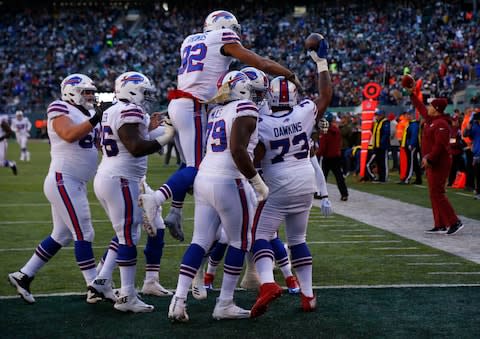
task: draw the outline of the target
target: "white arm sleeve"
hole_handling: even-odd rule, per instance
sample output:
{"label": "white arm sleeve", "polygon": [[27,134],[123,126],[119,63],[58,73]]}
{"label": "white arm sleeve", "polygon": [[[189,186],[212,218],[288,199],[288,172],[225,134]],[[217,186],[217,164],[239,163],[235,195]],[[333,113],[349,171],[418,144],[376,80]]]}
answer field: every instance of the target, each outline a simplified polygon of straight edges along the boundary
{"label": "white arm sleeve", "polygon": [[310,158],[312,165],[315,171],[315,175],[316,179],[317,187],[320,196],[328,196],[328,192],[325,177],[323,171],[320,166],[316,156],[314,156]]}

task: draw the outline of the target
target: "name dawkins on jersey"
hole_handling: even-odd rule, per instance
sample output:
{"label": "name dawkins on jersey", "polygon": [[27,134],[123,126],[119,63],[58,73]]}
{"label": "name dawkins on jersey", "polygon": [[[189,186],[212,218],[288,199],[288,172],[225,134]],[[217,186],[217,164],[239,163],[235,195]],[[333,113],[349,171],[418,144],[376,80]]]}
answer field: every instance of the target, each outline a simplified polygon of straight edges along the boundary
{"label": "name dawkins on jersey", "polygon": [[285,126],[279,127],[275,127],[274,130],[274,136],[276,137],[288,135],[297,133],[302,131],[302,127],[301,122],[296,122],[296,123]]}

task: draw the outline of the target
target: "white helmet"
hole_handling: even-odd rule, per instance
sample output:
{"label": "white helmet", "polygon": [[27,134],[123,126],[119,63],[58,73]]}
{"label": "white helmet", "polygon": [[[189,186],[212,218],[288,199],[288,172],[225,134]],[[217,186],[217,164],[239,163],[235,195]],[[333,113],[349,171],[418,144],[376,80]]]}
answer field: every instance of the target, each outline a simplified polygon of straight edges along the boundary
{"label": "white helmet", "polygon": [[151,81],[144,74],[137,72],[131,71],[121,74],[115,81],[115,95],[118,100],[126,100],[131,103],[142,106],[145,104],[145,101],[153,101],[155,92],[155,88]]}
{"label": "white helmet", "polygon": [[251,88],[252,90],[251,82],[246,74],[242,72],[238,71],[231,71],[222,76],[219,80],[217,84],[220,85],[217,95],[215,97],[217,102],[224,102],[236,100],[246,99],[251,100]]}
{"label": "white helmet", "polygon": [[204,32],[207,32],[227,28],[232,30],[239,35],[241,32],[241,26],[238,22],[235,16],[231,13],[227,11],[222,10],[218,10],[209,14],[205,20],[204,25]]}
{"label": "white helmet", "polygon": [[269,81],[267,77],[264,72],[256,68],[252,67],[246,67],[240,70],[247,75],[251,82],[252,90],[252,100],[258,105],[262,104],[266,97],[267,92],[269,87]]}
{"label": "white helmet", "polygon": [[23,111],[21,110],[17,110],[15,114],[17,117],[23,117]]}
{"label": "white helmet", "polygon": [[285,79],[282,75],[273,79],[270,83],[269,91],[268,96],[269,103],[271,107],[292,107],[296,105],[298,100],[297,95],[298,97],[297,89],[294,83]]}
{"label": "white helmet", "polygon": [[[62,100],[71,104],[74,105],[82,106],[87,109],[93,109],[94,99],[93,93],[98,90],[97,89],[92,80],[88,76],[81,74],[72,74],[68,76],[62,81],[61,86],[61,92]],[[86,93],[83,91],[93,91],[90,93]],[[90,97],[86,97],[87,94],[90,94]]]}

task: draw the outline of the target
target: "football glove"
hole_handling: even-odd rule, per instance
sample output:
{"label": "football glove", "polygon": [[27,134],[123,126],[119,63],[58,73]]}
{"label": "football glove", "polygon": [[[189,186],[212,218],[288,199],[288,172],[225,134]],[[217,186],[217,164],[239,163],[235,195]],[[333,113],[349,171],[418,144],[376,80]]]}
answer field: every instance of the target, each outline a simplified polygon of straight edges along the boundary
{"label": "football glove", "polygon": [[252,184],[256,194],[257,200],[259,202],[266,200],[267,197],[269,193],[269,189],[268,188],[259,174],[258,173],[248,181]]}
{"label": "football glove", "polygon": [[95,104],[94,107],[95,112],[94,116],[89,119],[90,124],[94,127],[99,123],[102,121],[102,120],[104,109],[101,105],[101,103],[97,103],[99,104]]}
{"label": "football glove", "polygon": [[327,134],[329,127],[329,122],[324,118],[323,118],[319,120],[317,124],[317,127],[322,134]]}
{"label": "football glove", "polygon": [[332,205],[329,199],[327,198],[323,198],[321,201],[321,210],[322,214],[326,217],[332,214],[333,212]]}
{"label": "football glove", "polygon": [[171,141],[175,134],[175,130],[169,117],[168,116],[163,120],[164,124],[164,133],[160,136],[154,139],[162,146],[163,146]]}

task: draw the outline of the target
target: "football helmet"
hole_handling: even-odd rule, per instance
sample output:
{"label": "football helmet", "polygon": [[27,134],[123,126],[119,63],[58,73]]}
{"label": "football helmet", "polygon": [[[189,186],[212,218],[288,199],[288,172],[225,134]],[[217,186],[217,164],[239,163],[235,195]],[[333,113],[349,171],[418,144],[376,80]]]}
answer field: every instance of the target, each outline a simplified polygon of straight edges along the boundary
{"label": "football helmet", "polygon": [[21,110],[17,110],[15,114],[17,116],[15,117],[19,117],[22,118],[23,116],[23,111]]}
{"label": "football helmet", "polygon": [[207,32],[227,28],[232,30],[239,35],[241,34],[241,26],[238,22],[235,16],[231,13],[227,11],[222,10],[218,10],[209,14],[205,20],[203,32]]}
{"label": "football helmet", "polygon": [[115,81],[115,95],[117,100],[126,100],[131,103],[133,103],[140,106],[144,105],[146,101],[154,101],[155,88],[151,80],[141,73],[132,71],[130,71],[119,75]]}
{"label": "football helmet", "polygon": [[82,106],[87,109],[92,109],[94,104],[95,99],[94,94],[97,90],[92,79],[87,76],[82,74],[76,73],[68,76],[62,81],[61,86],[61,92],[62,100],[71,104],[74,105]]}
{"label": "football helmet", "polygon": [[224,92],[229,93],[225,101],[229,101],[246,99],[251,100],[251,91],[252,87],[251,82],[247,75],[245,73],[238,71],[231,71],[224,75],[219,89],[219,93]]}
{"label": "football helmet", "polygon": [[273,79],[270,83],[268,94],[268,100],[271,107],[292,107],[296,105],[298,101],[298,96],[297,89],[294,83],[285,79],[282,75]]}
{"label": "football helmet", "polygon": [[252,101],[256,103],[257,105],[261,105],[266,99],[266,95],[269,87],[269,81],[267,77],[264,72],[260,70],[253,67],[246,67],[240,70],[240,71],[246,74],[251,81],[252,93]]}

